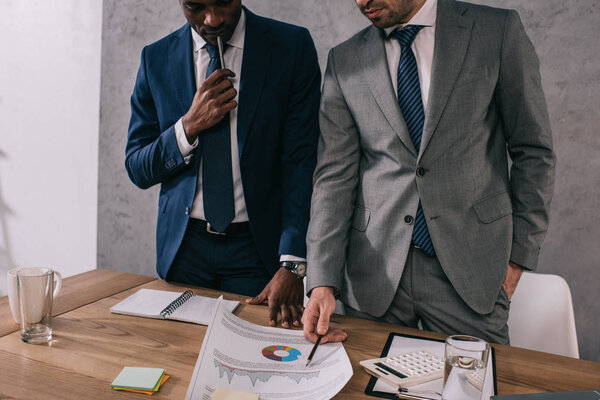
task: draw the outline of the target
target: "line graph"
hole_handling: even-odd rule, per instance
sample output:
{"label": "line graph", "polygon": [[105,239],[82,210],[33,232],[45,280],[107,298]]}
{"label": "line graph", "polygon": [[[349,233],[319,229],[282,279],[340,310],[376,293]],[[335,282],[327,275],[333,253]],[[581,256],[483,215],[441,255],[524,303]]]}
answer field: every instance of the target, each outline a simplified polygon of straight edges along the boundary
{"label": "line graph", "polygon": [[219,378],[223,378],[224,375],[227,375],[228,382],[231,383],[235,375],[242,377],[247,377],[251,380],[252,386],[255,386],[257,381],[266,382],[274,377],[281,377],[293,379],[298,385],[302,379],[310,380],[319,376],[319,371],[304,372],[288,371],[281,371],[255,370],[245,369],[228,365],[214,359],[214,365],[219,371]]}

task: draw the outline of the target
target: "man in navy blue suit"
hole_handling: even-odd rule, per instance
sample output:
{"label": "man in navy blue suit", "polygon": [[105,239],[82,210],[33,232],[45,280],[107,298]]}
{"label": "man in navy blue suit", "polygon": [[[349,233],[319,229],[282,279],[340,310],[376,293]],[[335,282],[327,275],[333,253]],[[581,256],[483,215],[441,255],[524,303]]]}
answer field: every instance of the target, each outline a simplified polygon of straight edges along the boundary
{"label": "man in navy blue suit", "polygon": [[[298,326],[302,310],[306,249],[305,238],[309,216],[312,176],[316,161],[320,75],[316,51],[307,29],[256,16],[241,5],[241,0],[179,0],[188,23],[178,30],[143,49],[140,66],[131,100],[131,115],[126,152],[126,168],[133,183],[144,189],[160,183],[157,230],[157,272],[162,279],[249,295],[248,303],[256,304],[268,300],[270,325],[276,325],[279,313],[283,327]],[[223,40],[222,53],[218,51],[218,36]]]}

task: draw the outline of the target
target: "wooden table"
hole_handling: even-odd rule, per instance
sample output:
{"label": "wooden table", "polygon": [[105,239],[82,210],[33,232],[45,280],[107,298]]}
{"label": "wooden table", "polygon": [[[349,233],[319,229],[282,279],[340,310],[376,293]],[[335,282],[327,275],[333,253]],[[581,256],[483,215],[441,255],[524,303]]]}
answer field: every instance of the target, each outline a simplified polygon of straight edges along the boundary
{"label": "wooden table", "polygon": [[[183,291],[185,287],[169,284],[153,278],[104,270],[96,270],[67,279],[63,283],[63,300],[57,299],[57,315],[54,319],[54,339],[50,345],[32,345],[21,342],[17,326],[11,319],[6,298],[0,299],[0,362],[3,371],[0,381],[0,399],[123,399],[144,398],[143,395],[112,390],[109,385],[124,365],[166,368],[171,378],[152,399],[184,399],[206,329],[204,326],[173,321],[150,319],[111,314],[108,308],[141,288]],[[498,345],[496,349],[497,377],[499,394],[596,389],[600,387],[600,363],[576,359]],[[354,376],[336,398],[347,400],[371,398],[363,394],[369,377],[357,363],[363,359],[378,357],[389,333],[396,332],[439,338],[444,335],[342,316],[334,316],[333,324],[344,328],[350,333],[345,345],[354,370]],[[266,325],[268,312],[265,306],[250,306],[242,303],[235,312],[239,316],[254,323]],[[194,288],[195,293],[215,297],[221,294],[216,291]],[[225,298],[243,301],[243,296],[225,294]]]}
{"label": "wooden table", "polygon": [[[102,269],[96,269],[73,276],[65,278],[60,292],[54,302],[52,314],[56,316],[104,298],[135,287],[156,279],[151,277],[121,272]],[[13,320],[9,305],[8,296],[0,297],[0,337],[16,331],[20,328]]]}

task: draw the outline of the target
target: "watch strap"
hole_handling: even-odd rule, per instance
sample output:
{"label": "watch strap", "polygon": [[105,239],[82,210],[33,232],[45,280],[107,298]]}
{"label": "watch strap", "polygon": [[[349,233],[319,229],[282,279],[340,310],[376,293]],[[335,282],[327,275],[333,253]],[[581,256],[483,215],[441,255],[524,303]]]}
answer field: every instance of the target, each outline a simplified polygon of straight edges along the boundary
{"label": "watch strap", "polygon": [[301,279],[305,276],[305,274],[301,276],[298,274],[297,269],[298,264],[306,264],[306,262],[304,261],[281,261],[280,263],[280,267],[287,269],[291,272],[297,277]]}

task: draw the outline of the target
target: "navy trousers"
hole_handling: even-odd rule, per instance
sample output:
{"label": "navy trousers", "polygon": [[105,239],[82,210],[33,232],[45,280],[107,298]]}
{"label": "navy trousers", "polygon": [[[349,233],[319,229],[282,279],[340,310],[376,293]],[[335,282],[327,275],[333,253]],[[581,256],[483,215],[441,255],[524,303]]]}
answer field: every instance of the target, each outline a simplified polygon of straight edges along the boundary
{"label": "navy trousers", "polygon": [[240,232],[230,235],[221,236],[210,233],[191,221],[188,226],[182,243],[166,277],[166,281],[181,283],[245,295],[253,297],[259,294],[269,281],[270,277],[257,251],[252,235],[249,231]]}

